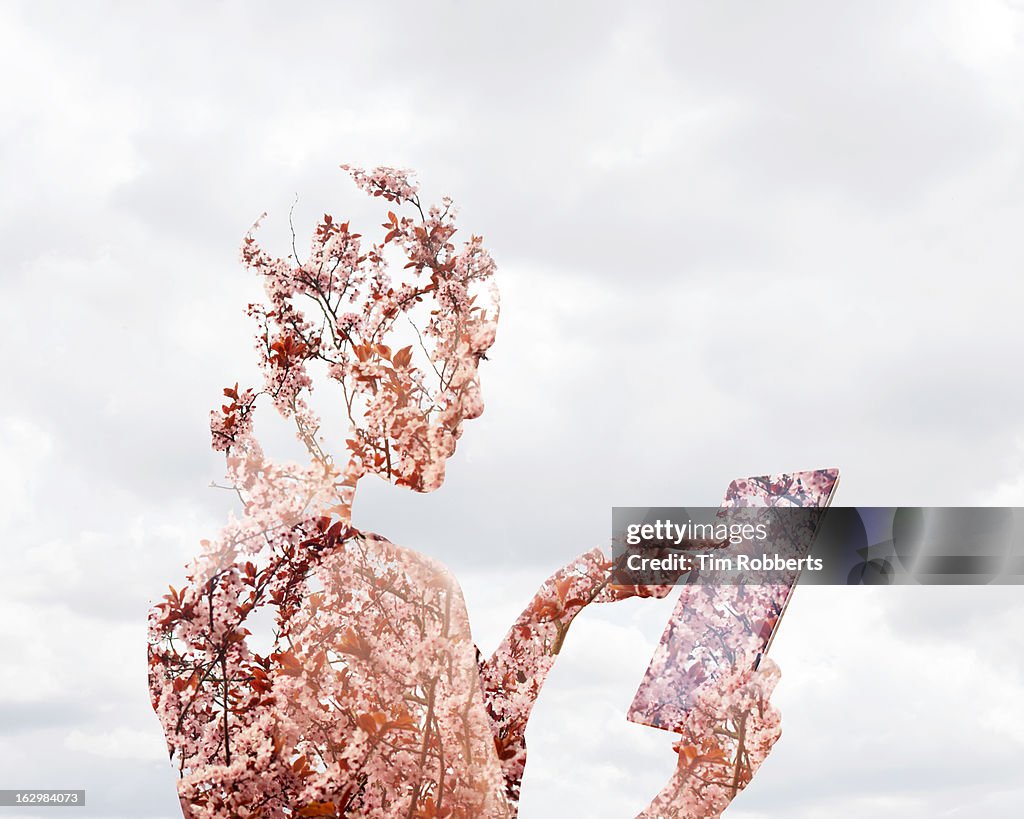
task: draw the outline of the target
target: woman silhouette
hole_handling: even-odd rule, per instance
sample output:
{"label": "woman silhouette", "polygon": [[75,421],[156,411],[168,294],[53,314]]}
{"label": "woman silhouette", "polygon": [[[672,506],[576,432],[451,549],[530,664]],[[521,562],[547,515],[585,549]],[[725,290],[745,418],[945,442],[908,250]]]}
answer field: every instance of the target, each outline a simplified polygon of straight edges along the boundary
{"label": "woman silhouette", "polygon": [[[491,657],[483,659],[473,644],[464,600],[455,579],[436,561],[352,526],[351,509],[356,484],[369,473],[424,493],[439,487],[465,422],[483,412],[477,368],[494,340],[498,311],[493,262],[477,235],[457,247],[452,201],[425,208],[408,173],[382,167],[370,172],[344,166],[361,189],[390,203],[381,242],[373,244],[327,214],[317,226],[307,258],[272,258],[248,234],[241,258],[264,282],[267,300],[248,309],[258,325],[257,344],[265,383],[261,391],[228,387],[224,406],[210,414],[214,448],[226,454],[228,478],[243,507],[188,567],[186,583],[168,594],[150,613],[149,663],[151,699],[165,731],[185,817],[379,817],[488,819],[515,816],[526,755],[525,730],[530,711],[576,614],[590,603],[666,594],[669,587],[621,587],[610,583],[612,565],[597,548],[581,556],[547,580]],[[678,730],[679,767],[642,817],[716,817],[747,782],[778,736],[778,715],[766,702],[778,674],[764,664],[760,671],[738,670],[694,707]],[[270,461],[253,435],[253,414],[258,398],[266,396],[293,426],[309,457],[303,465]],[[315,370],[339,388],[349,424],[344,459],[332,455],[310,401]],[[249,647],[250,628],[262,610],[273,616],[274,648],[264,657]],[[405,280],[392,280],[387,270],[397,256]]]}

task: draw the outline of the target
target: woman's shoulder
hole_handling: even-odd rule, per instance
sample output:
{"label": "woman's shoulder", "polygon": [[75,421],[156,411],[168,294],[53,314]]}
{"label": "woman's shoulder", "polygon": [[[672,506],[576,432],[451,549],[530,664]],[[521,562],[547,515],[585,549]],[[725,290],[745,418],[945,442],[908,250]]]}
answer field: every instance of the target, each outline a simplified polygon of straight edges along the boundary
{"label": "woman's shoulder", "polygon": [[352,562],[363,569],[362,575],[367,576],[367,570],[375,577],[401,578],[417,585],[445,590],[461,599],[462,593],[456,577],[444,563],[419,551],[395,543],[381,534],[366,530],[352,530],[351,536],[346,542],[343,553],[335,552],[335,558]]}

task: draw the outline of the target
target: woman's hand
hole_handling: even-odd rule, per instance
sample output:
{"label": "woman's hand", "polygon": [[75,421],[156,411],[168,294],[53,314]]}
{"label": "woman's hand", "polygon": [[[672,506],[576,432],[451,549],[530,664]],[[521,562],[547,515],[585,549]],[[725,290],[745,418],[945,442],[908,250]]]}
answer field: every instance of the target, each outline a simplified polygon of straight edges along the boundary
{"label": "woman's hand", "polygon": [[703,686],[679,731],[680,739],[674,747],[679,756],[677,769],[671,780],[638,819],[716,819],[749,782],[781,735],[781,714],[768,700],[780,677],[778,666],[765,657],[756,671],[734,669],[720,677],[714,685]]}
{"label": "woman's hand", "polygon": [[[727,545],[720,541],[707,539],[691,539],[670,547],[653,547],[648,544],[642,548],[628,547],[621,553],[607,563],[608,579],[592,602],[600,603],[611,602],[637,597],[644,598],[650,597],[664,598],[679,584],[684,575],[692,573],[680,568],[675,570],[663,569],[657,571],[656,578],[662,582],[655,584],[633,584],[620,582],[624,580],[633,579],[635,574],[627,570],[627,562],[631,556],[638,555],[648,559],[662,559],[685,552],[706,552]],[[656,573],[648,572],[650,576]]]}

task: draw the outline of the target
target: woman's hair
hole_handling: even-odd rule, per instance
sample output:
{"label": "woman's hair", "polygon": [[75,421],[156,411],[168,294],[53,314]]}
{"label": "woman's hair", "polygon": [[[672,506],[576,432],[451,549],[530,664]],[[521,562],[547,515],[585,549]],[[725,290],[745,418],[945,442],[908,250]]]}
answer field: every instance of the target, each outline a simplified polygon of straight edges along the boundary
{"label": "woman's hair", "polygon": [[424,207],[410,172],[383,167],[369,171],[342,165],[362,191],[389,204],[376,242],[371,242],[345,222],[326,214],[315,228],[307,257],[301,262],[296,251],[284,258],[271,257],[255,240],[256,223],[244,239],[240,258],[263,279],[266,301],[247,307],[257,324],[256,345],[265,382],[260,392],[233,387],[224,391],[230,401],[212,414],[213,447],[229,454],[252,450],[252,410],[259,395],[268,395],[281,415],[294,421],[298,436],[315,460],[327,465],[335,461],[321,435],[322,421],[307,401],[317,378],[340,384],[347,424],[346,480],[351,484],[368,471],[420,491],[431,491],[443,482],[445,461],[454,451],[463,420],[478,416],[483,408],[479,393],[478,365],[494,342],[499,302],[493,279],[495,266],[479,235],[456,245],[455,209],[449,197]]}

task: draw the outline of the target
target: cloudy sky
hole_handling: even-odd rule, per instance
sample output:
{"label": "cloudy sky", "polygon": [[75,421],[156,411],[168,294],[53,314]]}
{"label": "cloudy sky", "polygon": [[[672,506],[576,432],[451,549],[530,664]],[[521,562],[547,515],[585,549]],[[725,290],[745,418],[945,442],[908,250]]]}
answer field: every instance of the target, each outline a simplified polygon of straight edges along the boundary
{"label": "cloudy sky", "polygon": [[[87,788],[90,818],[151,819],[178,815],[173,783],[145,686],[145,612],[231,507],[211,484],[222,465],[208,449],[207,413],[225,384],[255,380],[244,309],[257,287],[236,261],[241,235],[266,210],[264,241],[284,253],[290,205],[301,234],[325,211],[372,227],[378,215],[337,169],[339,162],[416,167],[427,195],[454,195],[466,230],[484,234],[500,266],[503,327],[483,376],[487,413],[468,429],[442,491],[421,497],[379,483],[361,488],[356,522],[445,560],[463,582],[480,646],[490,649],[541,579],[575,554],[605,541],[610,505],[714,505],[734,476],[839,465],[842,504],[1024,504],[1024,386],[1019,376],[1024,257],[1024,5],[981,0],[972,2],[532,3],[242,4],[0,3],[0,212],[0,327],[6,374],[0,396],[0,788]],[[733,819],[1012,817],[1024,799],[1024,601],[1015,587],[799,590],[773,653],[785,674],[777,693],[786,733],[753,784],[726,814]],[[623,719],[672,602],[632,601],[582,615],[538,706],[532,728],[522,819],[625,819],[640,810],[672,773],[671,737]]]}

